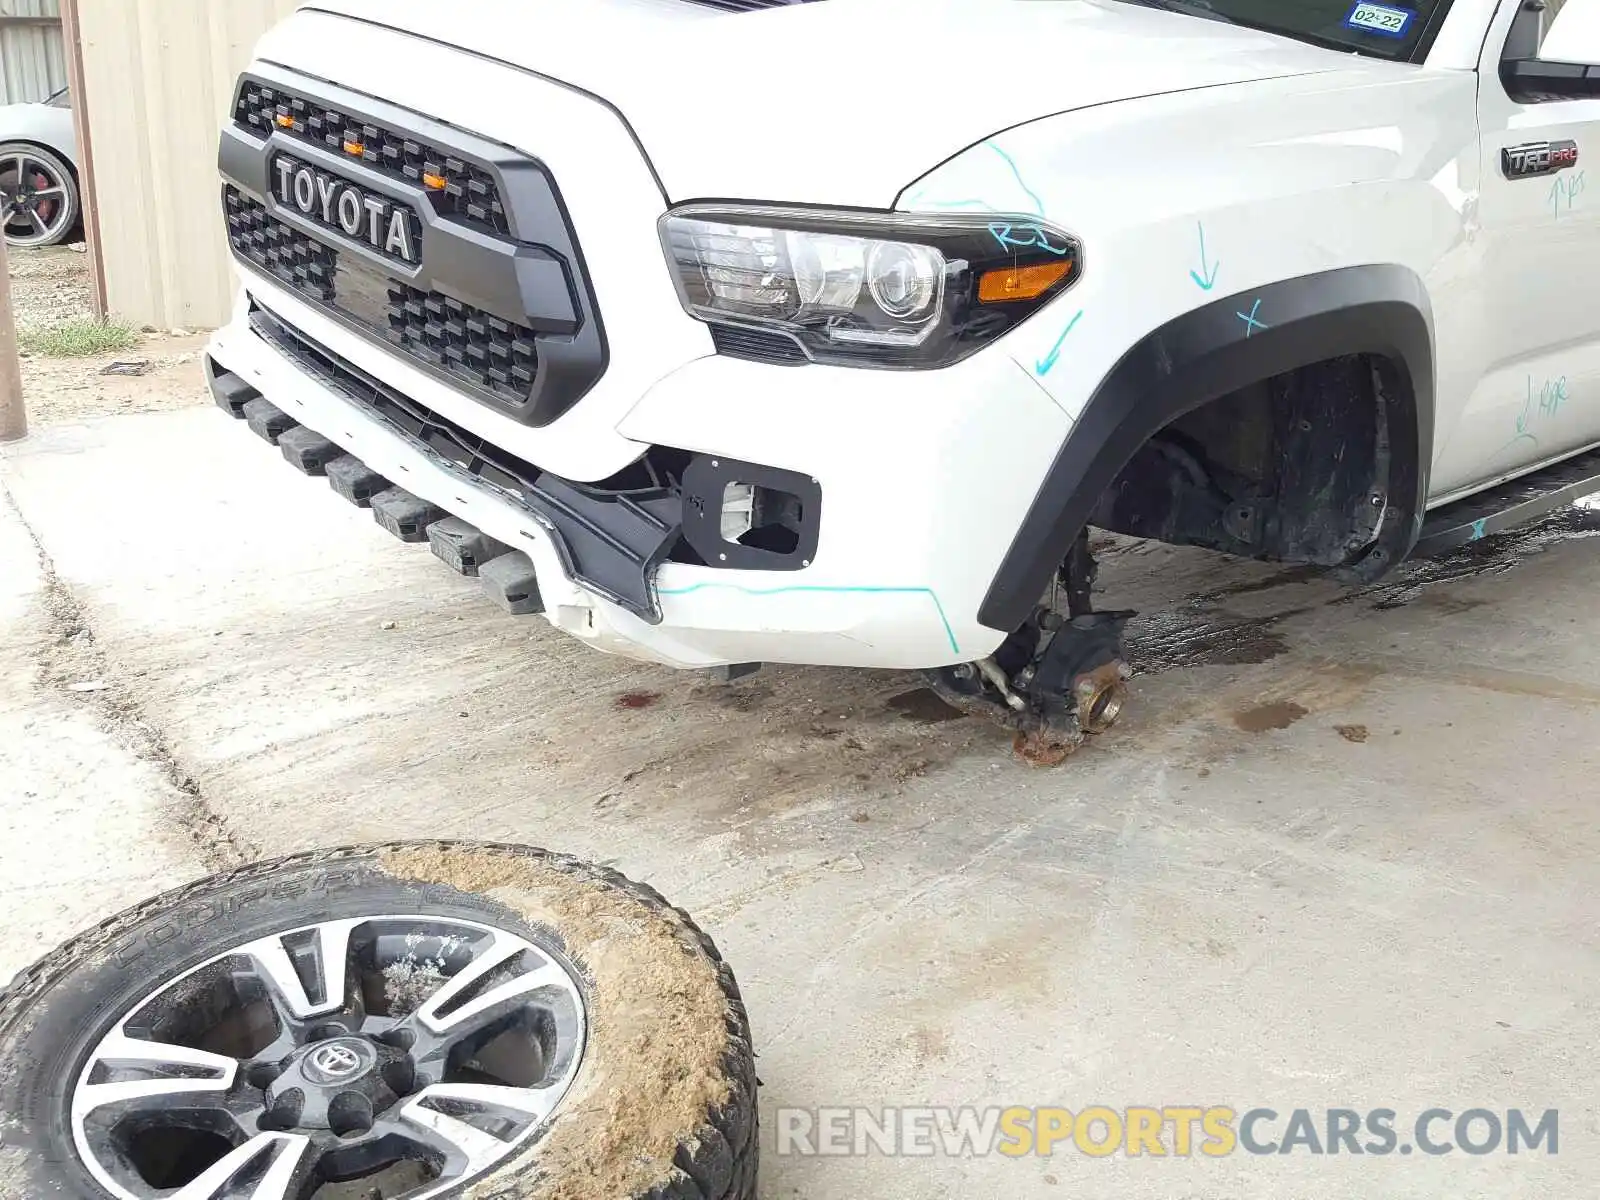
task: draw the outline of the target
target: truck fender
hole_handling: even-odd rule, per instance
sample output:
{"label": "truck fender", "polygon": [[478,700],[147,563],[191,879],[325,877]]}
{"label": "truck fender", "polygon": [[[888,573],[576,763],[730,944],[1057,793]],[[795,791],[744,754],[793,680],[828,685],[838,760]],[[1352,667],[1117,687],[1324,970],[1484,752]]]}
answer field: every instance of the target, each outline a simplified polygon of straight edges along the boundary
{"label": "truck fender", "polygon": [[1340,356],[1366,353],[1387,361],[1381,391],[1385,400],[1390,459],[1387,508],[1375,541],[1354,569],[1364,577],[1378,576],[1405,557],[1415,543],[1425,511],[1434,423],[1434,348],[1431,306],[1421,278],[1402,265],[1378,264],[1341,268],[1280,281],[1208,303],[1167,322],[1132,346],[1098,385],[1058,452],[1014,538],[978,613],[987,628],[1010,632],[1030,616],[1104,492],[1149,438],[1180,416],[1239,389],[1293,369]]}

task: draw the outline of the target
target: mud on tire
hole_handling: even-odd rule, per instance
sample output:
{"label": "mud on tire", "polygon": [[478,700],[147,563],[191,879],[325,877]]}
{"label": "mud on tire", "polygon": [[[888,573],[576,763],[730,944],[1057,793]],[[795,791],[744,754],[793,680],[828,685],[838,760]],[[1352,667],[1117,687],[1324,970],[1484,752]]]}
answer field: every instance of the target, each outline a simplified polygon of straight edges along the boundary
{"label": "mud on tire", "polygon": [[[758,1140],[754,1059],[747,1016],[732,972],[687,914],[615,872],[526,846],[444,842],[367,846],[299,855],[210,877],[119,914],[43,959],[0,993],[0,1199],[122,1200],[161,1196],[312,1200],[403,1200],[748,1200],[756,1195]],[[501,1105],[501,1096],[533,1096],[566,1067],[554,1112],[528,1117],[538,1104]],[[165,1086],[183,1095],[175,1134],[142,1106]],[[405,1153],[380,1176],[357,1172],[405,1144]],[[436,1024],[474,1030],[453,1043],[432,1043]],[[351,1083],[320,1085],[353,1061]],[[513,1060],[531,1077],[506,1080]],[[234,1078],[212,1061],[237,1060]]]}

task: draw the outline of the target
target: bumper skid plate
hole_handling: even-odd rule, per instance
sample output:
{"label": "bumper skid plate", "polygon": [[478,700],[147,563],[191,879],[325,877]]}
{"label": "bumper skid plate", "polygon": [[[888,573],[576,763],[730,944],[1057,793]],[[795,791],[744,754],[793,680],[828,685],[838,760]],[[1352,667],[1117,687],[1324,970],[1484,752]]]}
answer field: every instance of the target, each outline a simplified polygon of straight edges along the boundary
{"label": "bumper skid plate", "polygon": [[206,371],[218,406],[236,418],[246,420],[259,435],[279,446],[285,459],[306,475],[326,475],[335,491],[356,506],[370,508],[377,523],[405,543],[428,543],[434,555],[464,577],[479,577],[485,594],[507,613],[520,616],[544,614],[545,608],[533,561],[459,518],[451,517],[432,504],[391,483],[361,461],[270,404],[240,379],[207,359]]}
{"label": "bumper skid plate", "polygon": [[373,497],[390,489],[393,484],[353,456],[345,455],[329,463],[326,468],[326,474],[334,491],[348,501],[362,508],[370,508]]}
{"label": "bumper skid plate", "polygon": [[249,428],[260,437],[276,446],[282,434],[297,426],[292,418],[262,397],[258,397],[244,404],[242,412]]}
{"label": "bumper skid plate", "polygon": [[[652,584],[654,573],[682,536],[683,499],[663,487],[647,487],[634,490],[612,490],[571,482],[496,448],[360,370],[330,350],[314,342],[257,304],[250,315],[250,326],[261,339],[321,385],[389,427],[393,433],[471,486],[492,490],[533,515],[549,532],[567,576],[650,624],[659,624],[662,618]],[[446,515],[435,510],[434,521]]]}
{"label": "bumper skid plate", "polygon": [[285,459],[303,473],[312,476],[324,476],[331,462],[343,456],[343,450],[328,439],[303,426],[296,426],[279,435],[278,446]]}
{"label": "bumper skid plate", "polygon": [[449,517],[431,524],[426,531],[433,554],[457,573],[467,577],[478,577],[483,566],[512,552],[510,547],[489,536],[467,522],[455,517]]}
{"label": "bumper skid plate", "polygon": [[395,487],[371,497],[371,509],[377,523],[403,542],[419,544],[428,541],[428,527],[435,522],[443,519],[446,514],[434,505],[400,488]]}
{"label": "bumper skid plate", "polygon": [[520,552],[511,552],[483,564],[479,569],[479,577],[485,591],[502,609],[513,615],[538,615],[545,611],[534,566],[528,556]]}
{"label": "bumper skid plate", "polygon": [[206,373],[217,406],[237,420],[245,420],[245,406],[252,401],[260,398],[260,393],[238,375],[221,370],[211,358],[206,359]]}

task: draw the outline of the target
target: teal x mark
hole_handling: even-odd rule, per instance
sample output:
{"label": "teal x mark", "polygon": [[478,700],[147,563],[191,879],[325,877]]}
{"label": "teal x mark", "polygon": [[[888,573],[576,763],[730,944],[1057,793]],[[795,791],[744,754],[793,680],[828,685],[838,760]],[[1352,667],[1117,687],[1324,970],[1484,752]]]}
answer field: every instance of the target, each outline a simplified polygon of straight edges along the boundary
{"label": "teal x mark", "polygon": [[1269,327],[1257,319],[1261,301],[1260,299],[1256,299],[1249,314],[1236,311],[1236,316],[1246,323],[1246,337],[1251,336],[1255,329],[1265,329]]}

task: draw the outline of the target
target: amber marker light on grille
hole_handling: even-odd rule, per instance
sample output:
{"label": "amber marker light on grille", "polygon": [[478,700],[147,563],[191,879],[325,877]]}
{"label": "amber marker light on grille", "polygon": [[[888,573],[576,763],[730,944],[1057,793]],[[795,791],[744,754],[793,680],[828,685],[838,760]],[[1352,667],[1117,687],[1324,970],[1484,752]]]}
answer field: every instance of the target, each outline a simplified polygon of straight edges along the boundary
{"label": "amber marker light on grille", "polygon": [[354,141],[346,140],[343,145],[344,152],[353,156],[362,156],[365,152],[365,147],[362,143]]}
{"label": "amber marker light on grille", "polygon": [[1038,298],[1072,273],[1074,260],[1069,256],[1058,262],[990,270],[982,275],[979,282],[978,296],[980,303],[994,303]]}
{"label": "amber marker light on grille", "polygon": [[293,128],[295,124],[295,120],[292,116],[285,114],[279,114],[276,118],[276,123],[280,128],[289,129]]}
{"label": "amber marker light on grille", "polygon": [[424,174],[422,177],[424,185],[432,190],[438,191],[442,191],[446,189],[448,185],[448,181],[442,176],[431,174]]}

